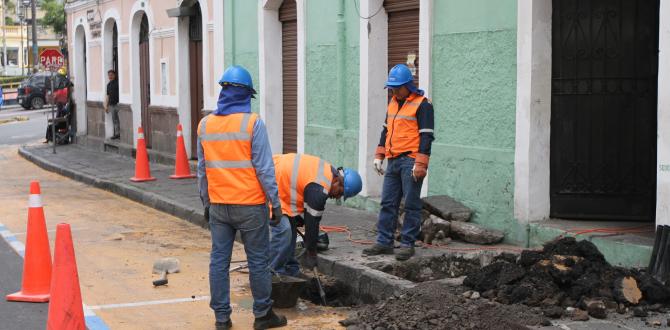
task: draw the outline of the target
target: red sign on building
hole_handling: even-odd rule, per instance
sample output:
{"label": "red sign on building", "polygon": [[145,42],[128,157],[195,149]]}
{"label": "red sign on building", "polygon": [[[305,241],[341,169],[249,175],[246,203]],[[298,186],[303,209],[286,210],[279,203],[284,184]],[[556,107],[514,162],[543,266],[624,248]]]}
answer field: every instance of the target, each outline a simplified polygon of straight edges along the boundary
{"label": "red sign on building", "polygon": [[42,51],[40,55],[40,61],[41,65],[47,68],[61,68],[64,64],[64,56],[59,50],[55,49],[47,49]]}

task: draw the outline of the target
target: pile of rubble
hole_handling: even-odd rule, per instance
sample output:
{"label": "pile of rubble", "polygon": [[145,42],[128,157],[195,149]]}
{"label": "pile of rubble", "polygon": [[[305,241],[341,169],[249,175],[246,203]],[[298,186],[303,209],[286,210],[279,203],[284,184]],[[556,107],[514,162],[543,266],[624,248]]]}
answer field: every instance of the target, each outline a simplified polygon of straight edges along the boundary
{"label": "pile of rubble", "polygon": [[[435,245],[446,245],[453,239],[461,240],[465,242],[477,244],[493,244],[498,243],[504,239],[504,232],[498,230],[486,228],[470,222],[473,212],[461,203],[446,195],[423,197],[424,207],[422,214],[422,225],[420,238],[425,243]],[[402,208],[401,210],[400,222],[402,222]]]}
{"label": "pile of rubble", "polygon": [[464,296],[462,287],[446,285],[438,282],[426,282],[404,292],[399,292],[388,299],[376,304],[365,305],[347,319],[339,322],[349,330],[366,330],[387,329],[391,330],[418,329],[466,329],[507,330],[526,329],[530,326],[551,325],[548,318],[522,305],[506,305],[483,299],[474,299]]}
{"label": "pile of rubble", "polygon": [[520,256],[504,255],[489,265],[467,276],[463,283],[483,297],[505,304],[522,304],[542,308],[546,316],[554,318],[569,316],[576,320],[588,320],[590,316],[596,318],[606,318],[609,312],[627,313],[631,312],[636,316],[644,316],[649,311],[658,311],[664,309],[662,304],[670,301],[670,289],[652,277],[640,271],[610,266],[597,248],[591,242],[583,240],[578,242],[572,236],[547,243],[542,251],[524,250]]}

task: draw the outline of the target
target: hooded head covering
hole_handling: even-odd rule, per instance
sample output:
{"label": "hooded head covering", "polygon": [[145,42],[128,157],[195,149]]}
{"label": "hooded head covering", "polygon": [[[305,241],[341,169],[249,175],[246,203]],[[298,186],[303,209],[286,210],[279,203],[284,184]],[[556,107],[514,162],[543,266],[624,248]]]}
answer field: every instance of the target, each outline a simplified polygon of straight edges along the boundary
{"label": "hooded head covering", "polygon": [[217,108],[214,112],[215,115],[226,115],[236,113],[247,113],[251,112],[251,99],[253,96],[253,90],[243,86],[229,85],[224,85],[221,89],[217,104]]}
{"label": "hooded head covering", "polygon": [[421,89],[419,89],[414,85],[413,81],[410,81],[403,85],[412,93],[417,94],[421,96],[423,96],[425,92]]}

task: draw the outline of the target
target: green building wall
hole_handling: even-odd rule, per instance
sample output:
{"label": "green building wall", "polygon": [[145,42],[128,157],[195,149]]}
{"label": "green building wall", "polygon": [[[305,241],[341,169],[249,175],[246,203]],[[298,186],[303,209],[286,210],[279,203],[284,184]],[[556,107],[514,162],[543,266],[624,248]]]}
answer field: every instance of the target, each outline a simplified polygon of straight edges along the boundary
{"label": "green building wall", "polygon": [[[240,65],[248,69],[251,75],[256,89],[258,93],[263,93],[259,89],[259,44],[258,19],[259,1],[248,1],[232,0],[224,2],[224,60],[226,68],[232,65]],[[260,106],[257,98],[252,100],[252,111],[259,112]]]}
{"label": "green building wall", "polygon": [[[306,106],[305,152],[319,156],[331,162],[336,166],[357,167],[358,158],[359,90],[360,83],[359,76],[359,20],[354,1],[342,0],[305,0],[306,10]],[[341,16],[337,11],[341,9]]]}
{"label": "green building wall", "polygon": [[435,110],[436,139],[433,145],[430,167],[429,195],[448,194],[475,210],[474,221],[493,228],[504,230],[509,241],[526,242],[525,228],[521,228],[513,216],[514,200],[514,164],[516,88],[516,0],[441,0],[434,2],[434,23],[432,58],[432,97]]}

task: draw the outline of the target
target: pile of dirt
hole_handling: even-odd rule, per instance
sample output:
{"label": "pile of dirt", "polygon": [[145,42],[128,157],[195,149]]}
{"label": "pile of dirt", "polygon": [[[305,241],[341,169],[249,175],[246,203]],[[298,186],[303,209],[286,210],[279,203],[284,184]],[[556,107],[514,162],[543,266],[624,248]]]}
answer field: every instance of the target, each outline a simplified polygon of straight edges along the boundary
{"label": "pile of dirt", "polygon": [[640,271],[611,266],[605,259],[596,246],[587,240],[576,241],[572,236],[547,243],[541,251],[527,250],[522,252],[519,258],[501,258],[466,277],[463,284],[477,291],[483,296],[504,304],[524,304],[530,306],[538,306],[548,309],[552,307],[574,307],[589,311],[590,316],[602,318],[606,316],[605,309],[612,310],[620,309],[627,306],[644,305],[667,302],[670,297],[670,289],[652,277]]}
{"label": "pile of dirt", "polygon": [[519,329],[525,329],[529,326],[548,325],[550,321],[542,316],[539,309],[530,309],[522,305],[505,305],[484,299],[475,299],[464,296],[464,288],[445,285],[438,282],[423,282],[416,287],[395,295],[387,300],[374,305],[366,305],[341,323],[350,330],[364,330],[387,329],[391,330],[416,329]]}

